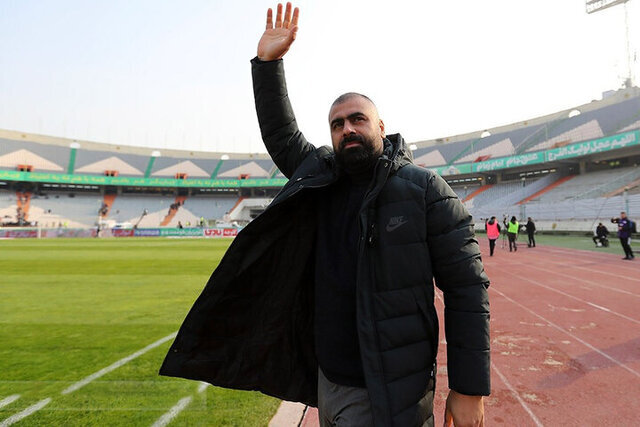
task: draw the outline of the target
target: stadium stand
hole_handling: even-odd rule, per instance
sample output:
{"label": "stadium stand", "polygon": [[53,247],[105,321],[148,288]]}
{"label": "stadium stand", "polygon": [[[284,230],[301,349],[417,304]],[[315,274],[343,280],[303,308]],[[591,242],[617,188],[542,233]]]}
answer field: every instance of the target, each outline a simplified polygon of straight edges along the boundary
{"label": "stadium stand", "polygon": [[544,203],[555,203],[559,201],[570,199],[581,199],[599,197],[614,189],[640,178],[640,168],[636,167],[626,168],[599,171],[575,176],[544,193],[532,200]]}
{"label": "stadium stand", "polygon": [[221,196],[213,197],[205,196],[191,197],[186,200],[183,209],[184,209],[192,213],[195,217],[209,219],[223,219],[232,209],[236,204],[238,200],[237,194],[232,196]]}
{"label": "stadium stand", "polygon": [[512,182],[507,182],[492,186],[474,197],[465,201],[465,205],[469,209],[476,207],[481,207],[488,204],[507,196],[515,191],[522,186],[521,182],[516,181]]}
{"label": "stadium stand", "polygon": [[[267,154],[231,154],[119,146],[0,130],[0,217],[5,224],[36,223],[41,226],[95,227],[99,221],[112,225],[148,227],[187,225],[233,221],[248,222],[261,212],[284,183],[283,176]],[[632,87],[609,93],[601,100],[525,121],[455,136],[411,143],[412,153],[416,164],[438,170],[477,219],[507,213],[536,216],[544,230],[544,221],[582,221],[586,224],[590,218],[618,215],[620,210],[628,209],[634,217],[640,216],[640,133],[640,88]],[[562,146],[553,161],[547,150]],[[505,158],[513,159],[512,163],[501,165]],[[578,147],[583,140],[589,147]]]}
{"label": "stadium stand", "polygon": [[102,201],[100,194],[92,194],[65,192],[46,192],[48,193],[34,194],[31,199],[31,205],[29,217],[29,222],[36,222],[43,227],[55,227],[59,226],[89,228],[95,226],[99,218],[99,211]]}

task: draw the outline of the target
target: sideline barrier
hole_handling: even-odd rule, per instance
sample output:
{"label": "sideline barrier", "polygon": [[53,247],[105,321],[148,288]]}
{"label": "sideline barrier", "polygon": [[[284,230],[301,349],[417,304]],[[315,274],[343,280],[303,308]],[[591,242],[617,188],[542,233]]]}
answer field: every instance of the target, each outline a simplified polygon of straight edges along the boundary
{"label": "sideline barrier", "polygon": [[0,238],[49,238],[67,238],[80,237],[84,238],[96,236],[96,229],[64,228],[58,228],[40,229],[32,227],[27,228],[0,228]]}
{"label": "sideline barrier", "polygon": [[[138,229],[109,229],[102,232],[109,232],[114,237],[193,237],[216,238],[224,238],[235,237],[240,230],[236,228],[147,228],[140,228]],[[19,238],[74,238],[72,237],[85,238],[96,237],[96,229],[64,228],[40,229],[33,227],[23,227],[21,228],[0,228],[0,238],[10,239]]]}
{"label": "sideline barrier", "polygon": [[235,228],[150,228],[142,228],[140,229],[112,229],[111,232],[114,237],[200,237],[211,238],[234,237],[236,236],[239,230]]}
{"label": "sideline barrier", "polygon": [[233,228],[216,228],[212,229],[204,229],[204,237],[209,238],[235,237],[238,233],[239,229]]}

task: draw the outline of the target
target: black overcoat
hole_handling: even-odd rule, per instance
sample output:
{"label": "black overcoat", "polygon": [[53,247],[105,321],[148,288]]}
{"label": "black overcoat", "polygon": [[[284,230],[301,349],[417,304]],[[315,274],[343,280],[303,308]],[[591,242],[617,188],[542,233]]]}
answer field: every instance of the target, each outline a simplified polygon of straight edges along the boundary
{"label": "black overcoat", "polygon": [[[489,306],[487,290],[489,282],[482,265],[471,217],[445,181],[433,172],[414,165],[400,135],[388,136],[392,146],[377,162],[372,183],[361,208],[356,292],[357,324],[364,373],[376,425],[416,426],[433,424],[432,410],[439,323],[434,306],[434,281],[444,294],[449,387],[463,394],[489,395]],[[317,363],[314,352],[314,262],[317,190],[338,180],[334,154],[329,147],[314,148],[299,132],[287,95],[282,60],[265,63],[253,60],[255,101],[264,141],[277,166],[290,179],[267,209],[238,234],[187,316],[161,368],[160,374],[200,380],[224,387],[259,391],[283,399],[317,406]]]}

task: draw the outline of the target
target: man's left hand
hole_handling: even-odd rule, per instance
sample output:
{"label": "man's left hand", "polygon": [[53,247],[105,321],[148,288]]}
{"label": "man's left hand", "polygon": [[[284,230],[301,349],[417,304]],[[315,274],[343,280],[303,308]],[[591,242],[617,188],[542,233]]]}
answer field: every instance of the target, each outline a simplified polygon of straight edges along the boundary
{"label": "man's left hand", "polygon": [[458,427],[484,427],[484,413],[483,396],[474,396],[461,394],[453,390],[450,390],[446,403],[444,426],[449,427],[453,426]]}

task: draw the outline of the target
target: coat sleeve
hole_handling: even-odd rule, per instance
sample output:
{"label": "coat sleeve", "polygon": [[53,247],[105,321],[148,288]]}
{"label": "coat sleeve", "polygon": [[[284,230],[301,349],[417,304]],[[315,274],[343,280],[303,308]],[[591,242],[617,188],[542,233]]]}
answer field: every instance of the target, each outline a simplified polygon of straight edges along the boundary
{"label": "coat sleeve", "polygon": [[290,178],[305,157],[315,151],[315,147],[308,142],[299,130],[288,96],[283,64],[282,60],[264,62],[255,57],[251,62],[255,104],[262,137],[266,147],[275,164],[286,177]]}
{"label": "coat sleeve", "polygon": [[429,179],[426,195],[427,223],[427,238],[436,285],[443,291],[445,306],[445,331],[447,343],[447,357],[449,388],[463,394],[472,395],[490,395],[490,353],[488,279],[483,267],[478,243],[475,237],[471,216],[448,185],[440,176],[433,174]]}

